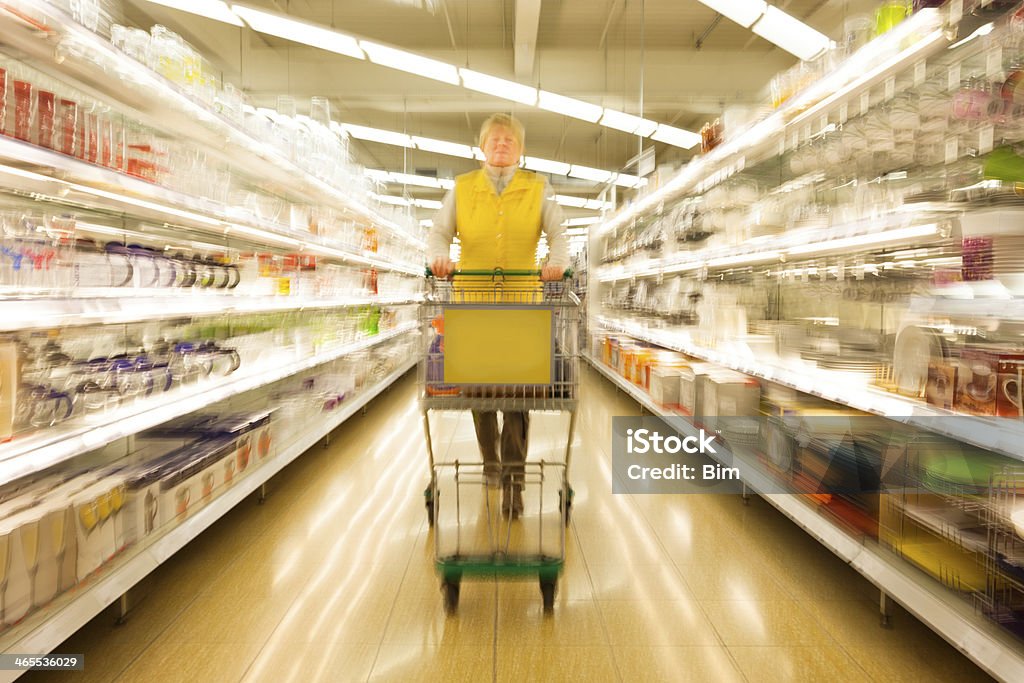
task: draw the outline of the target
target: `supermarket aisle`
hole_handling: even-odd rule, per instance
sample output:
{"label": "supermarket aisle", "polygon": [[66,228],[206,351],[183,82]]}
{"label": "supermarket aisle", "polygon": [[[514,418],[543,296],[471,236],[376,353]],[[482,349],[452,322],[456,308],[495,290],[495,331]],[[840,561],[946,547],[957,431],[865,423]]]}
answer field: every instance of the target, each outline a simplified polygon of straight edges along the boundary
{"label": "supermarket aisle", "polygon": [[[537,583],[464,583],[458,616],[446,618],[432,563],[431,539],[422,505],[425,458],[412,374],[337,431],[329,448],[312,450],[273,481],[266,505],[244,504],[156,572],[126,626],[114,627],[109,616],[98,617],[57,651],[86,653],[86,673],[70,678],[28,676],[24,680],[127,681],[255,681],[566,680],[805,681],[986,680],[983,673],[910,616],[898,611],[893,631],[877,627],[877,596],[869,584],[762,501],[710,496],[615,496],[610,493],[610,415],[636,414],[637,405],[588,371],[572,481],[578,494],[554,616],[544,618]],[[455,450],[472,439],[470,421],[457,417],[443,441]],[[548,416],[535,420],[534,453],[553,439],[542,432]]]}

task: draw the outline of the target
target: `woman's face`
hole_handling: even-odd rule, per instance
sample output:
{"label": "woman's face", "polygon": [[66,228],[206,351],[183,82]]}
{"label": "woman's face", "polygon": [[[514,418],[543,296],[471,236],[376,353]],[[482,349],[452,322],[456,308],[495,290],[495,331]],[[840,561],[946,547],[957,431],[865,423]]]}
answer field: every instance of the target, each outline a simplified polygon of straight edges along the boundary
{"label": "woman's face", "polygon": [[494,126],[490,130],[482,148],[488,165],[498,167],[518,166],[522,152],[522,148],[513,131],[505,126]]}

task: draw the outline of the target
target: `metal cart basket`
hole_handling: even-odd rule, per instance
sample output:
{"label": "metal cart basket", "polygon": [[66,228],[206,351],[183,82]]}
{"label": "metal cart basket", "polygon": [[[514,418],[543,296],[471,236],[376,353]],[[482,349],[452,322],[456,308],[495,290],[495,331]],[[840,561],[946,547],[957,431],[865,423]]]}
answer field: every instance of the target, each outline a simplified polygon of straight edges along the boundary
{"label": "metal cart basket", "polygon": [[[430,483],[424,493],[429,520],[434,529],[436,567],[441,574],[448,612],[456,610],[462,577],[539,577],[545,610],[552,609],[557,580],[565,560],[565,529],[569,522],[573,494],[568,478],[579,388],[578,345],[579,301],[566,281],[540,283],[537,271],[458,271],[452,281],[431,278],[428,270],[428,289],[421,311],[426,349],[420,365],[421,403],[430,469]],[[475,453],[443,461],[435,460],[429,416],[430,411],[473,411],[556,411],[570,414],[564,456],[560,462],[532,461],[506,468],[505,481],[514,476],[526,502],[520,519],[498,515],[493,492],[488,490],[484,467]]]}

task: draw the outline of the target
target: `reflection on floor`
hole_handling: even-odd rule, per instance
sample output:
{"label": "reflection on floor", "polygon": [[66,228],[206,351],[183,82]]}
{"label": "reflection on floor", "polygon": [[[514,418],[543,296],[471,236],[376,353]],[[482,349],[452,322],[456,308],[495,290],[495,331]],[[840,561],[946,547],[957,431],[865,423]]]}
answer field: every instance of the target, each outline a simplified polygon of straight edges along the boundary
{"label": "reflection on floor", "polygon": [[[457,616],[446,617],[433,563],[434,541],[422,506],[427,464],[413,373],[334,433],[330,447],[313,449],[273,480],[264,506],[248,500],[163,566],[137,592],[142,596],[125,626],[115,626],[109,613],[96,618],[56,651],[85,654],[86,671],[65,678],[75,681],[218,681],[517,681],[585,679],[595,681],[986,681],[985,674],[908,614],[897,611],[892,631],[878,627],[877,595],[866,581],[759,498],[746,505],[731,495],[624,496],[611,494],[610,416],[637,414],[638,406],[592,372],[586,372],[571,477],[576,493],[572,524],[566,536],[566,562],[552,616],[544,616],[537,582],[464,581]],[[475,448],[469,416],[452,414],[437,418],[437,457],[473,457]],[[565,421],[554,415],[538,415],[531,426],[531,458],[564,440]],[[60,675],[37,673],[22,680],[65,680]]]}

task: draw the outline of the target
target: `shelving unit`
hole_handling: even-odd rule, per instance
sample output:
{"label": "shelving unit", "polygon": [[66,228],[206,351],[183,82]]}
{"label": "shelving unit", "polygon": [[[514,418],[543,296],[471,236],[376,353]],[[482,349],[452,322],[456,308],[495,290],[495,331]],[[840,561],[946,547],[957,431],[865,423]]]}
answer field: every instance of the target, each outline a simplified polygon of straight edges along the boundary
{"label": "shelving unit", "polygon": [[[73,79],[83,90],[120,104],[129,116],[199,145],[234,165],[288,193],[315,202],[327,203],[365,218],[389,234],[420,249],[426,247],[422,239],[410,234],[394,223],[378,215],[363,203],[300,168],[266,143],[253,137],[230,121],[194,99],[165,78],[123,54],[107,41],[81,26],[59,8],[44,0],[40,4],[49,20],[49,32],[42,32],[29,27],[5,13],[0,13],[0,34],[2,41],[23,53],[38,67],[58,77]],[[89,55],[89,59],[78,59],[76,53]]]}
{"label": "shelving unit", "polygon": [[[935,184],[894,192],[880,207],[871,201],[883,193],[840,194],[837,188],[904,181],[907,189],[925,175],[948,191],[977,181],[960,182],[965,155],[983,157],[1002,137],[1019,142],[1020,132],[997,120],[965,120],[948,111],[935,148],[922,152],[913,128],[914,143],[896,140],[886,152],[873,149],[868,128],[897,110],[899,102],[925,122],[925,96],[950,105],[964,78],[996,81],[1010,72],[1004,49],[1017,49],[1006,18],[985,5],[951,2],[938,9],[923,9],[858,51],[765,117],[690,163],[658,188],[608,218],[591,236],[590,313],[588,323],[592,335],[614,335],[650,346],[683,354],[686,358],[737,372],[783,392],[765,397],[774,409],[795,413],[844,407],[892,421],[898,434],[918,433],[956,449],[971,447],[1024,461],[1024,421],[957,412],[925,402],[923,379],[919,398],[897,393],[892,347],[905,327],[919,324],[996,349],[1000,324],[1012,328],[1024,316],[1020,298],[985,282],[947,282],[943,268],[960,270],[960,239],[986,233],[984,223],[968,212],[986,210],[984,201],[952,201],[977,194],[935,192]],[[918,570],[909,551],[916,535],[987,564],[976,569],[995,586],[1001,579],[991,528],[1010,528],[1007,521],[966,515],[961,526],[950,510],[932,510],[930,499],[887,500],[877,525],[896,520],[913,531],[859,530],[801,493],[801,484],[781,484],[810,476],[794,465],[778,477],[753,455],[720,451],[714,459],[739,470],[742,482],[881,589],[884,600],[894,599],[992,675],[1007,681],[1024,679],[1024,645],[998,621],[1015,624],[1017,603],[1001,605],[991,586],[964,585],[953,591],[932,569]],[[644,390],[591,356],[591,365],[650,412],[696,433],[699,420],[657,405]],[[927,288],[897,287],[916,274],[914,260],[932,260],[936,275]],[[892,297],[878,300],[858,296],[877,286],[888,285]],[[784,343],[791,328],[798,347],[776,354],[768,343]],[[845,146],[846,165],[827,158],[830,143]],[[761,222],[753,210],[762,201],[780,217]],[[826,466],[809,446],[800,465]],[[657,355],[634,349],[638,362],[657,362]],[[1010,224],[991,229],[998,236],[1015,235]],[[865,150],[848,145],[864,130]],[[908,162],[895,153],[900,144],[911,149]],[[808,153],[807,164],[792,163],[802,149]],[[868,494],[856,502],[871,511]],[[702,296],[716,296],[698,310]],[[953,362],[941,352],[937,363]],[[731,212],[732,228],[721,214]]]}
{"label": "shelving unit", "polygon": [[274,363],[265,363],[272,369],[254,370],[220,382],[213,381],[201,382],[182,390],[172,392],[160,399],[140,401],[96,416],[65,428],[52,428],[36,435],[23,437],[0,447],[0,482],[9,482],[44,470],[82,454],[92,451],[125,437],[193,412],[203,407],[265,386],[348,355],[371,347],[417,329],[417,323],[410,323],[400,328],[307,356],[301,349],[285,353]]}
{"label": "shelving unit", "polygon": [[[262,465],[182,523],[129,549],[85,584],[58,598],[52,604],[28,617],[24,622],[0,637],[0,650],[6,652],[49,653],[68,637],[87,623],[217,520],[256,491],[291,462],[314,446],[333,430],[351,417],[416,365],[414,358],[401,365],[386,377],[347,402],[339,412],[325,415],[323,419],[275,457]],[[0,681],[14,681],[22,672],[2,671]]]}
{"label": "shelving unit", "polygon": [[[718,454],[714,458],[723,465],[738,468],[743,483],[856,570],[888,596],[897,602],[989,673],[1001,680],[1014,681],[1024,679],[1024,656],[1018,642],[1009,634],[975,614],[970,604],[948,593],[940,585],[915,571],[895,555],[852,535],[802,500],[799,494],[769,493],[779,488],[761,469],[741,456],[717,445]],[[589,354],[584,354],[590,365],[655,416],[678,418],[671,423],[675,426],[687,417],[659,406],[640,388],[626,380]],[[698,434],[694,426],[691,433]]]}
{"label": "shelving unit", "polygon": [[[358,187],[339,187],[341,173],[317,175],[270,144],[82,26],[55,5],[43,0],[35,4],[47,18],[48,30],[33,29],[0,9],[0,46],[8,55],[114,109],[125,119],[202,150],[213,163],[225,165],[244,186],[267,190],[282,202],[328,208],[355,227],[338,239],[307,231],[304,224],[271,218],[280,214],[194,196],[0,134],[0,180],[7,204],[55,214],[75,214],[78,229],[87,234],[114,235],[117,240],[178,245],[218,254],[222,247],[306,258],[337,264],[345,277],[362,269],[386,272],[394,287],[374,296],[352,295],[335,285],[336,296],[316,298],[304,295],[262,295],[239,289],[101,287],[50,287],[7,284],[0,288],[0,333],[22,340],[72,326],[80,337],[93,326],[101,329],[184,320],[208,321],[242,315],[343,311],[366,307],[398,307],[419,305],[424,243],[416,228],[400,225],[370,206]],[[19,434],[0,446],[0,486],[12,486],[58,466],[93,457],[98,450],[156,426],[230,399],[262,398],[270,385],[418,332],[419,324],[399,322],[375,335],[348,337],[349,343],[320,346],[296,340],[295,347],[261,349],[259,359],[224,377],[210,378],[40,430]],[[0,651],[45,653],[52,650],[221,517],[409,371],[416,359],[406,359],[384,378],[305,426],[297,438],[180,524],[150,536],[102,566],[95,574],[0,634]],[[0,681],[14,680],[20,672],[0,672]],[[364,228],[375,240],[359,242]]]}

